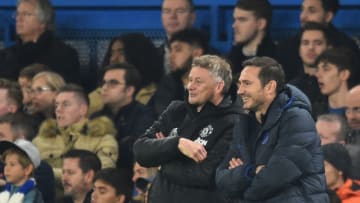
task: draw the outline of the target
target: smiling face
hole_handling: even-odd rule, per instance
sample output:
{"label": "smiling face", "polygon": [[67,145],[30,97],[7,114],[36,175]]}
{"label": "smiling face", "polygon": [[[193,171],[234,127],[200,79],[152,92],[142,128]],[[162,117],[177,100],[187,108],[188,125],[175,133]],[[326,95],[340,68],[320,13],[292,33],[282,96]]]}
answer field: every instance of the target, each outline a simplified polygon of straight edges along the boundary
{"label": "smiling face", "polygon": [[327,44],[326,39],[322,31],[316,30],[307,30],[303,32],[302,36],[299,50],[300,56],[304,65],[312,67],[315,67],[315,64],[316,60],[322,52],[326,50],[327,46]]}
{"label": "smiling face", "polygon": [[161,17],[163,26],[168,36],[169,37],[170,37],[176,32],[192,26],[195,20],[195,14],[191,9],[188,0],[163,0]]}
{"label": "smiling face", "polygon": [[187,88],[189,92],[188,101],[190,104],[195,105],[201,108],[206,104],[204,103],[210,102],[216,105],[218,100],[221,95],[221,91],[217,90],[217,87],[218,83],[210,74],[209,70],[199,67],[193,67],[190,72],[189,77]]}
{"label": "smiling face", "polygon": [[265,92],[260,80],[258,76],[260,72],[261,69],[255,66],[246,66],[242,71],[238,81],[238,89],[237,94],[242,98],[243,104],[243,108],[254,112],[265,112],[267,108],[268,104],[268,103],[265,98]]}

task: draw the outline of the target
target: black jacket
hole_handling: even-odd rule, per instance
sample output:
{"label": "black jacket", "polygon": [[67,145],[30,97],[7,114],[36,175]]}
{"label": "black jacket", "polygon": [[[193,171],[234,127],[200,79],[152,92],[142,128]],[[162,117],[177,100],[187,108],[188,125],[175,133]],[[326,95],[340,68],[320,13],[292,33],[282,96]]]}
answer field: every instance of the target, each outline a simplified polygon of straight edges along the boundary
{"label": "black jacket", "polygon": [[[237,44],[239,45],[234,45],[231,50],[228,57],[232,65],[233,74],[239,74],[242,70],[243,69],[242,64],[244,61],[250,58],[255,57],[253,56],[245,56],[242,51],[243,47],[244,46]],[[256,56],[265,56],[277,59],[276,51],[276,47],[272,40],[271,40],[269,36],[266,36],[258,46]]]}
{"label": "black jacket", "polygon": [[36,63],[44,64],[48,66],[52,70],[62,75],[67,82],[79,82],[80,71],[79,73],[80,65],[78,55],[75,49],[67,45],[63,42],[56,38],[52,32],[46,31],[41,35],[36,43],[30,42],[24,43],[20,40],[17,41],[15,45],[12,46],[0,51],[0,77],[5,77],[11,79],[17,80],[20,71],[25,67],[31,64]]}
{"label": "black jacket", "polygon": [[[177,101],[172,102],[166,110],[161,115],[159,119],[148,129],[144,135],[135,142],[134,148],[136,160],[143,166],[148,167],[161,166],[160,170],[153,182],[149,194],[149,203],[219,203],[224,202],[223,197],[216,191],[215,182],[215,170],[218,165],[225,155],[232,137],[234,123],[238,117],[242,107],[234,105],[228,97],[217,106],[207,102],[200,113],[196,111],[196,107],[192,106],[185,102]],[[207,152],[207,157],[202,163],[197,163],[183,155],[178,148],[178,142],[181,137],[188,138],[204,145]],[[167,137],[160,139],[156,139],[155,133],[161,132]]]}
{"label": "black jacket", "polygon": [[[221,191],[229,196],[242,199],[246,202],[277,203],[308,203],[312,202],[317,203],[328,202],[328,196],[326,192],[326,185],[324,172],[323,157],[320,145],[320,141],[316,131],[315,125],[310,113],[310,105],[308,100],[302,92],[292,86],[288,85],[275,99],[272,103],[263,119],[262,124],[257,123],[256,119],[248,120],[239,124],[235,129],[234,140],[228,155],[217,171],[216,181],[218,186]],[[229,160],[234,157],[239,157],[246,163],[229,171],[228,167]],[[259,173],[255,175],[255,168],[260,165],[266,165]]]}
{"label": "black jacket", "polygon": [[145,106],[136,101],[134,101],[129,104],[123,107],[122,107],[114,116],[109,108],[105,106],[102,110],[91,115],[91,118],[102,116],[106,116],[110,118],[113,122],[116,128],[117,132],[116,138],[119,145],[119,155],[117,163],[117,168],[126,168],[132,170],[134,161],[133,150],[133,145],[136,139],[143,135],[147,128],[150,127],[153,121],[153,115],[151,111]]}

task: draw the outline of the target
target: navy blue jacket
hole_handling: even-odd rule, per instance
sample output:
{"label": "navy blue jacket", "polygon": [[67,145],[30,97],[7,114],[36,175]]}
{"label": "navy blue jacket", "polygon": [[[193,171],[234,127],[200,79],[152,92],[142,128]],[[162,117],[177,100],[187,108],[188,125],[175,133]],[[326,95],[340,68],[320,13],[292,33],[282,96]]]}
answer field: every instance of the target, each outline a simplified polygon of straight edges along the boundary
{"label": "navy blue jacket", "polygon": [[[227,195],[235,198],[242,199],[246,202],[279,203],[283,202],[290,203],[306,203],[315,202],[317,203],[328,202],[324,172],[323,159],[319,138],[317,134],[314,122],[311,116],[311,108],[310,103],[307,98],[303,93],[293,86],[287,85],[283,91],[277,96],[270,106],[266,114],[263,118],[262,124],[257,123],[255,118],[249,119],[245,122],[239,122],[235,128],[234,133],[234,141],[226,158],[217,170],[216,181],[218,188]],[[228,167],[229,160],[234,157],[238,157],[245,162],[242,166],[229,170]],[[255,174],[255,168],[260,165],[265,165],[258,174]]]}
{"label": "navy blue jacket", "polygon": [[[228,98],[222,101],[217,107],[208,102],[199,113],[196,111],[196,107],[181,101],[174,101],[169,106],[161,115],[159,119],[148,129],[144,135],[135,142],[134,149],[136,160],[142,165],[146,167],[162,166],[160,170],[153,182],[149,194],[149,203],[220,203],[224,202],[222,195],[216,192],[215,181],[215,170],[225,156],[232,138],[234,123],[239,116],[242,107],[234,105]],[[183,155],[178,148],[178,142],[181,137],[203,144],[207,152],[207,158],[199,164],[191,159]],[[160,139],[156,139],[155,133],[161,132],[167,137]]]}

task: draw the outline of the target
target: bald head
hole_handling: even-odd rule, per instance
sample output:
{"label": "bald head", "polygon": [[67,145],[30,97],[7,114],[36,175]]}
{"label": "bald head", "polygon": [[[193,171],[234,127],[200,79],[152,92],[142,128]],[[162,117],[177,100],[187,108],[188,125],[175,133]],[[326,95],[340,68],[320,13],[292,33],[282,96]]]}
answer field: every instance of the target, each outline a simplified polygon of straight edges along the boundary
{"label": "bald head", "polygon": [[349,91],[346,96],[345,104],[346,108],[346,116],[349,126],[353,129],[359,130],[360,128],[360,85],[358,85],[349,90]]}

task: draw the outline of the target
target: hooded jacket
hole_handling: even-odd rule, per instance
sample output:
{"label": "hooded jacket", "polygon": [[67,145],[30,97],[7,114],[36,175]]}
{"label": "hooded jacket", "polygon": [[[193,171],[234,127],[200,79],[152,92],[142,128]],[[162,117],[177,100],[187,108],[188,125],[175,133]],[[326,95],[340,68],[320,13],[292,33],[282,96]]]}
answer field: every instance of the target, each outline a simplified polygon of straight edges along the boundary
{"label": "hooded jacket", "polygon": [[[199,113],[196,111],[196,107],[192,106],[185,102],[177,101],[172,102],[168,107],[145,133],[143,136],[136,141],[134,146],[135,158],[142,166],[149,167],[161,166],[160,170],[153,182],[149,194],[149,203],[218,203],[224,202],[222,196],[216,192],[215,183],[215,169],[225,155],[232,137],[234,122],[238,119],[241,107],[233,104],[229,98],[225,98],[217,107],[208,102]],[[189,139],[202,144],[207,151],[207,158],[199,164],[191,159],[183,155],[178,148],[178,142],[181,137]],[[166,137],[161,139],[156,139],[155,133],[162,132]]]}
{"label": "hooded jacket", "polygon": [[62,168],[62,155],[72,149],[81,149],[88,150],[97,154],[102,164],[102,168],[115,167],[118,156],[118,146],[115,137],[116,131],[112,122],[109,118],[103,116],[95,119],[81,121],[65,128],[58,127],[54,119],[49,119],[43,122],[39,130],[38,134],[33,141],[34,145],[40,150],[41,159],[47,161],[53,168],[56,179],[60,180]]}
{"label": "hooded jacket", "polygon": [[[279,203],[283,202],[292,203],[328,202],[324,172],[323,157],[320,145],[320,141],[316,131],[315,125],[311,115],[311,108],[310,103],[307,98],[303,93],[293,86],[287,85],[283,91],[279,93],[270,106],[266,114],[263,118],[262,124],[258,123],[255,118],[248,120],[247,123],[240,123],[236,126],[234,136],[234,141],[226,158],[218,169],[216,179],[219,189],[228,196],[243,200],[243,202]],[[238,157],[244,161],[243,165],[232,169],[228,169],[229,160],[234,157]],[[265,165],[256,175],[255,173],[256,166]]]}
{"label": "hooded jacket", "polygon": [[360,181],[356,180],[347,179],[345,183],[336,190],[336,193],[343,203],[356,203],[360,202]]}

